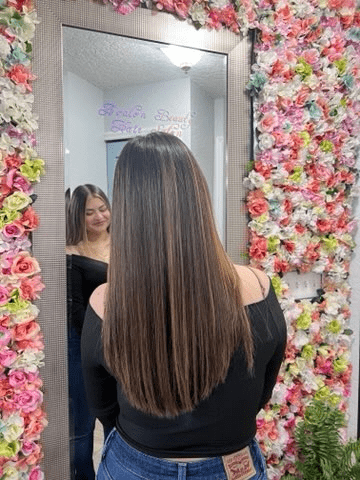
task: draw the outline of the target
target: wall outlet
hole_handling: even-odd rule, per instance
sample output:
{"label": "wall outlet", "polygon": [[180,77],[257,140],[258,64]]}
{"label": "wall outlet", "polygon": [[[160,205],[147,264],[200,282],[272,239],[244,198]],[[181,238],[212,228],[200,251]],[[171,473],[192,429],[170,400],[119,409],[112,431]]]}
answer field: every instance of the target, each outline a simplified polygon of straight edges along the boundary
{"label": "wall outlet", "polygon": [[290,272],[283,275],[283,280],[288,284],[291,294],[297,299],[310,299],[318,296],[317,290],[322,288],[322,275],[312,272],[306,273]]}

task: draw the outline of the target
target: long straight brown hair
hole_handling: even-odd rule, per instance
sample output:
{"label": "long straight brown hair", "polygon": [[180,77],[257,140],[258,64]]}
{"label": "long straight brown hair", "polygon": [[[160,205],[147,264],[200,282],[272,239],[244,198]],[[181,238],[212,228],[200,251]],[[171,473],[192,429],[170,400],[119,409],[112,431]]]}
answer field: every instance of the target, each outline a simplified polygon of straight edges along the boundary
{"label": "long straight brown hair", "polygon": [[189,412],[219,384],[225,380],[232,356],[241,343],[249,371],[253,365],[253,342],[250,323],[241,299],[239,277],[221,245],[214,222],[209,192],[205,179],[192,153],[180,139],[167,133],[152,133],[145,136],[133,138],[124,147],[117,161],[114,177],[113,191],[109,282],[102,335],[106,363],[119,382],[130,404],[144,412],[158,416],[175,416],[183,412]]}

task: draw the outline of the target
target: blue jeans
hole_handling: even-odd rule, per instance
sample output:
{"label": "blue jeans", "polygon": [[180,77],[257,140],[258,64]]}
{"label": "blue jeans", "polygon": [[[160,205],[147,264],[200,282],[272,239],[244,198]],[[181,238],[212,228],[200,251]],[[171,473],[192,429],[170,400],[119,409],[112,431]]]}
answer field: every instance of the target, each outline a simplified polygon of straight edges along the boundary
{"label": "blue jeans", "polygon": [[[150,456],[135,449],[125,442],[115,428],[109,435],[105,443],[102,455],[102,459],[96,477],[97,480],[165,480],[174,479],[183,480],[187,479],[196,480],[227,480],[221,457],[215,457],[194,462],[175,462],[160,458]],[[255,439],[249,445],[256,473],[250,480],[267,480],[265,460]]]}
{"label": "blue jeans", "polygon": [[81,364],[80,337],[72,327],[68,332],[68,368],[69,390],[69,406],[70,428],[70,452],[71,474],[71,480],[95,480],[95,474],[92,457],[93,455],[93,436],[95,424],[95,418],[90,413],[86,400],[85,390]]}

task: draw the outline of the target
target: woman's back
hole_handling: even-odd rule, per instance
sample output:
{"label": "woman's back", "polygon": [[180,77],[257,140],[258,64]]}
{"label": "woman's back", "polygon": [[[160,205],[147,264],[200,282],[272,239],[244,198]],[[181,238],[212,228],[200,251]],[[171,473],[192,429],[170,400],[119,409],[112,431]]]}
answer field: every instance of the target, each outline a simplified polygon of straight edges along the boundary
{"label": "woman's back", "polygon": [[[236,267],[241,281],[243,302],[247,305],[253,333],[255,349],[253,375],[249,371],[241,346],[235,351],[224,383],[217,386],[208,397],[197,405],[192,412],[184,413],[172,418],[156,417],[142,412],[130,405],[119,384],[114,384],[113,378],[108,375],[102,355],[100,338],[102,325],[104,295],[106,287],[102,286],[93,294],[84,329],[83,367],[89,395],[100,419],[106,425],[116,424],[117,429],[125,440],[139,450],[158,457],[206,457],[222,455],[239,450],[249,443],[256,433],[255,418],[258,412],[269,400],[283,356],[286,340],[286,329],[283,315],[268,279],[262,272],[244,267]],[[108,392],[106,406],[102,405],[97,392],[92,386],[94,379],[94,373],[103,384],[100,390]]]}

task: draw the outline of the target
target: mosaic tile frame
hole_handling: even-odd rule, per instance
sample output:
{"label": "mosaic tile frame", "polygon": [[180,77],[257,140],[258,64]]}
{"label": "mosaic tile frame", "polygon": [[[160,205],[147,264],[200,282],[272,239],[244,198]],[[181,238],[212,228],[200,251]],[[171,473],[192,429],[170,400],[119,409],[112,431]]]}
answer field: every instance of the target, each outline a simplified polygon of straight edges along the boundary
{"label": "mosaic tile frame", "polygon": [[45,339],[45,367],[41,370],[45,388],[44,406],[49,417],[49,425],[43,433],[44,457],[43,466],[45,477],[54,480],[65,480],[69,478],[69,443],[67,397],[66,292],[64,189],[63,137],[61,25],[85,28],[138,38],[200,48],[210,51],[228,54],[227,150],[226,247],[231,259],[237,263],[245,263],[241,254],[246,251],[247,237],[247,220],[244,204],[245,193],[242,182],[251,152],[251,107],[249,98],[245,95],[245,89],[250,73],[250,39],[237,36],[227,31],[196,31],[193,26],[181,21],[166,13],[158,13],[154,15],[151,11],[141,8],[129,15],[121,17],[106,6],[86,0],[37,0],[37,9],[39,21],[34,41],[33,71],[39,77],[34,85],[35,104],[33,109],[39,116],[39,128],[37,135],[39,155],[45,160],[47,173],[37,188],[37,210],[41,219],[41,227],[34,233],[33,245],[34,255],[40,263],[46,289],[38,303],[40,310],[40,321]]}

